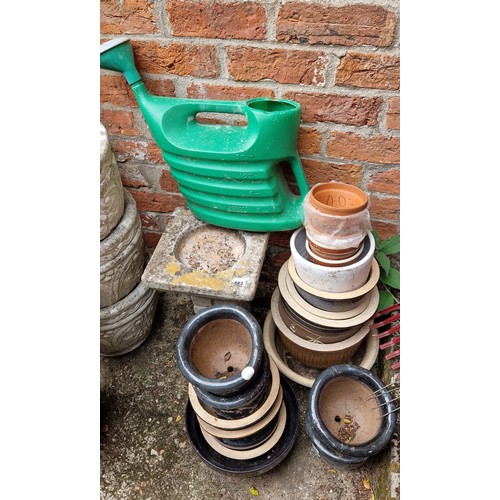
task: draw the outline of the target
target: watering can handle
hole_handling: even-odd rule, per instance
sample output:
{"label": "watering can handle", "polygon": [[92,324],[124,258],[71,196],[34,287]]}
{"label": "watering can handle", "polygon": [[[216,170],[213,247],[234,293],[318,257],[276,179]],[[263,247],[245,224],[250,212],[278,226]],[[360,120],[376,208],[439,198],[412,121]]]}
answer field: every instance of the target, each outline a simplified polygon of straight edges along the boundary
{"label": "watering can handle", "polygon": [[244,102],[234,101],[219,101],[215,100],[209,101],[199,100],[191,104],[192,106],[190,112],[193,116],[198,113],[205,112],[222,113],[247,115],[245,109],[246,107]]}
{"label": "watering can handle", "polygon": [[298,186],[299,190],[301,196],[305,196],[309,191],[310,187],[305,177],[303,169],[300,160],[298,156],[292,158],[290,164]]}

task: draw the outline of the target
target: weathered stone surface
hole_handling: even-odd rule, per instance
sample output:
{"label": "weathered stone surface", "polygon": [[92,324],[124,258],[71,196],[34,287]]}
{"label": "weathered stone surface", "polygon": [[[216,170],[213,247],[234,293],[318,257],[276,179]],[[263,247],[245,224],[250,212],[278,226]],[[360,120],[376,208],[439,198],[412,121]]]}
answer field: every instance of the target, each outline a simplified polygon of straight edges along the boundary
{"label": "weathered stone surface", "polygon": [[277,27],[277,40],[284,42],[318,44],[335,44],[347,46],[372,45],[378,47],[385,47],[391,45],[394,39],[396,23],[396,16],[382,6],[357,4],[342,6],[321,5],[317,3],[295,2],[288,2],[282,6],[279,12]]}

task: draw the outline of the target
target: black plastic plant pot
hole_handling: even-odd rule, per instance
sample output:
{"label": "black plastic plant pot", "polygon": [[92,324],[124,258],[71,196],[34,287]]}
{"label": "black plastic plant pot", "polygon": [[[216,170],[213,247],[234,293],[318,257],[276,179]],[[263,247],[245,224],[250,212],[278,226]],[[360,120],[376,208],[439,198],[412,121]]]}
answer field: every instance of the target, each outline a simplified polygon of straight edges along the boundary
{"label": "black plastic plant pot", "polygon": [[299,412],[296,398],[289,384],[284,377],[280,377],[280,381],[283,391],[283,400],[286,410],[286,422],[284,430],[276,444],[265,453],[257,457],[245,460],[230,458],[219,453],[210,446],[204,437],[194,410],[189,400],[186,407],[186,429],[192,446],[201,459],[212,468],[229,475],[244,477],[252,477],[261,475],[278,466],[288,455],[292,449],[297,439],[299,427]]}
{"label": "black plastic plant pot", "polygon": [[320,373],[310,390],[306,412],[306,431],[317,448],[328,449],[341,457],[352,457],[358,459],[366,459],[380,452],[389,444],[395,430],[396,420],[396,408],[391,395],[381,380],[369,370],[356,365],[341,364],[332,366]]}
{"label": "black plastic plant pot", "polygon": [[228,396],[236,394],[253,383],[261,365],[264,349],[261,329],[255,318],[247,311],[240,306],[229,304],[209,307],[200,311],[190,318],[179,335],[176,353],[178,366],[182,374],[193,386],[216,395]]}
{"label": "black plastic plant pot", "polygon": [[231,396],[219,396],[195,386],[194,388],[199,400],[206,406],[210,407],[215,413],[222,418],[231,419],[237,419],[242,418],[251,414],[265,401],[269,392],[271,381],[271,374],[269,358],[266,352],[264,351],[260,368],[258,372],[252,379],[252,383],[236,394]]}

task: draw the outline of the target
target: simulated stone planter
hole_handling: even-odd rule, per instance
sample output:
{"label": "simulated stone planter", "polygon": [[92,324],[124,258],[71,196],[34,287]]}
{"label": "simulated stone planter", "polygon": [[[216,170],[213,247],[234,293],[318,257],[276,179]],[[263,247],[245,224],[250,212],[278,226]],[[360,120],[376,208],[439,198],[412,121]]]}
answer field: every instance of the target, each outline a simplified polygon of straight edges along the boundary
{"label": "simulated stone planter", "polygon": [[158,291],[146,287],[143,283],[139,282],[132,292],[116,303],[100,309],[100,355],[105,356],[116,356],[128,353],[139,346],[148,336],[151,330],[158,301]]}
{"label": "simulated stone planter", "polygon": [[119,222],[123,214],[125,202],[123,188],[115,157],[111,148],[107,132],[102,123],[100,125],[100,240],[102,240],[110,234]]}
{"label": "simulated stone planter", "polygon": [[124,298],[140,281],[145,262],[141,224],[135,201],[128,191],[123,189],[125,197],[125,208],[122,218],[116,227],[100,244],[100,308],[107,307]]}

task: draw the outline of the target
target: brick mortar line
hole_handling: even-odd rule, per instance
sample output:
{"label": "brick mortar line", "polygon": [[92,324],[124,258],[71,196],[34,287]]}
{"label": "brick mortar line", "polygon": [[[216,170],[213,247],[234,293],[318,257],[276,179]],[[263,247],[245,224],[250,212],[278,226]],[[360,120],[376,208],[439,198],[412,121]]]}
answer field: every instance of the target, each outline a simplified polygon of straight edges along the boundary
{"label": "brick mortar line", "polygon": [[126,36],[130,38],[133,45],[133,41],[166,42],[165,46],[172,43],[176,43],[189,45],[231,47],[240,47],[291,50],[315,52],[334,51],[338,51],[338,54],[334,53],[337,57],[342,57],[348,52],[353,52],[365,54],[369,54],[378,53],[383,55],[400,56],[400,48],[394,46],[395,40],[392,46],[386,47],[379,47],[369,44],[363,45],[347,46],[339,44],[315,44],[311,45],[282,42],[276,40],[234,39],[224,39],[203,37],[175,36],[160,34],[107,34],[101,33],[100,38],[112,39]]}

